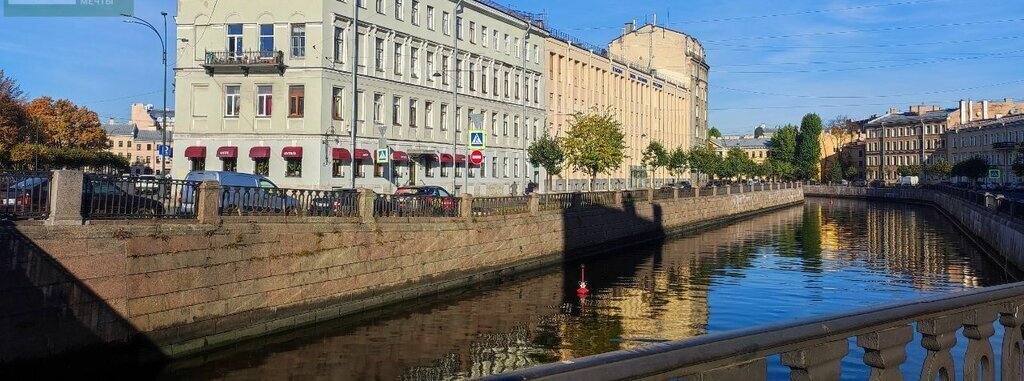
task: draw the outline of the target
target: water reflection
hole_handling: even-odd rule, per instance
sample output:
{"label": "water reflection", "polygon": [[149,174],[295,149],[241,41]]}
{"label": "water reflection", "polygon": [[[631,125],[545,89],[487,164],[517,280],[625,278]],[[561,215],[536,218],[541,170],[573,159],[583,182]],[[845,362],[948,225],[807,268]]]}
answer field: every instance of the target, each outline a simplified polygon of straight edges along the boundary
{"label": "water reflection", "polygon": [[205,357],[172,364],[163,375],[168,379],[222,379],[235,380],[281,378],[349,380],[450,380],[484,376],[535,365],[719,331],[901,299],[1007,282],[1012,277],[991,265],[939,214],[930,208],[843,200],[809,200],[804,206],[785,209],[695,235],[676,237],[660,244],[587,260],[587,279],[591,292],[583,302],[577,294],[579,262],[503,284],[483,287],[427,301],[428,305],[395,309],[364,317],[362,324],[350,319],[261,340]]}

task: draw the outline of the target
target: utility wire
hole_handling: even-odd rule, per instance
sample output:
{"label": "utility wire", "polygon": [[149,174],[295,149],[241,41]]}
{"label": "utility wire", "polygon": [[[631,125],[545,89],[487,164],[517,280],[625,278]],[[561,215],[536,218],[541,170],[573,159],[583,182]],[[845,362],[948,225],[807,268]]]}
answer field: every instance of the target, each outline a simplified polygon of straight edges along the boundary
{"label": "utility wire", "polygon": [[713,43],[727,41],[756,40],[760,40],[779,39],[797,37],[820,36],[839,35],[869,32],[884,32],[906,30],[930,28],[939,28],[969,26],[984,24],[1011,23],[1024,21],[1024,17],[1023,18],[1008,19],[962,22],[935,24],[912,25],[906,26],[891,27],[867,29],[853,29],[836,31],[804,33],[784,35],[762,36],[720,39],[716,40],[702,40],[701,43]]}
{"label": "utility wire", "polygon": [[[989,56],[978,56],[940,59],[903,64],[883,65],[870,66],[851,68],[827,69],[814,69],[786,71],[713,71],[717,74],[788,74],[819,73],[842,72],[865,70],[885,69],[910,66],[957,61],[962,61],[997,58],[997,59],[1010,58],[1024,58],[1024,55],[993,54]],[[1012,52],[1016,54],[1021,52]]]}
{"label": "utility wire", "polygon": [[766,92],[712,85],[712,89],[717,89],[761,95],[814,99],[862,99],[902,97],[940,94],[966,91],[1024,83],[1024,80],[1011,81],[956,89],[941,90],[913,93],[897,94],[850,96],[846,95],[834,96],[824,96],[797,94],[790,94]]}

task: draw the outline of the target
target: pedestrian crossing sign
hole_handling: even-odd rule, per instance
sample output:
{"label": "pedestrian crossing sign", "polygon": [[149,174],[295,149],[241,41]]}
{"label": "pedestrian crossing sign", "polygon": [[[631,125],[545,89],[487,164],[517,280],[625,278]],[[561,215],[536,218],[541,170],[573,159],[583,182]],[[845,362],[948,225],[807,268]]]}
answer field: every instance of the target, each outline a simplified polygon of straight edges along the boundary
{"label": "pedestrian crossing sign", "polygon": [[485,141],[485,130],[470,130],[469,133],[469,144],[468,146],[470,150],[483,150],[486,148]]}
{"label": "pedestrian crossing sign", "polygon": [[386,149],[378,149],[376,152],[376,162],[379,164],[385,164],[389,162],[389,149],[385,148]]}

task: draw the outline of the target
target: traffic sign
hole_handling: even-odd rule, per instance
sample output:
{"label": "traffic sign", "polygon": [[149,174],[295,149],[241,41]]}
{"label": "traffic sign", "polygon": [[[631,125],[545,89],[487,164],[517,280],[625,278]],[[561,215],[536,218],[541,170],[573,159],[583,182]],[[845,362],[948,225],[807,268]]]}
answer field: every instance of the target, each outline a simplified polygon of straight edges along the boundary
{"label": "traffic sign", "polygon": [[483,152],[479,150],[474,150],[470,155],[469,159],[471,164],[476,165],[481,165],[484,161],[484,156]]}
{"label": "traffic sign", "polygon": [[171,146],[167,145],[157,145],[158,149],[158,154],[163,157],[169,157],[173,156],[173,149]]}
{"label": "traffic sign", "polygon": [[389,162],[389,153],[390,149],[386,148],[382,149],[380,149],[376,150],[376,163],[380,164],[384,164]]}
{"label": "traffic sign", "polygon": [[485,130],[470,130],[469,133],[469,149],[474,150],[482,150],[486,148],[485,139]]}
{"label": "traffic sign", "polygon": [[989,169],[989,176],[987,176],[991,179],[998,179],[1002,177],[1001,174],[1001,170],[999,169]]}

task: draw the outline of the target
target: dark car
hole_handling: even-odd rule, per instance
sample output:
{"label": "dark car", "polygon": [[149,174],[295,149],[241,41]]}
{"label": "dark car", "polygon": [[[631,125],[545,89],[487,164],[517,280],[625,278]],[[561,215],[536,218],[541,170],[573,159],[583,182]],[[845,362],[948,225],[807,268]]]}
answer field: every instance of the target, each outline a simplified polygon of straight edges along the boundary
{"label": "dark car", "polygon": [[[111,216],[155,216],[164,214],[164,207],[159,201],[130,194],[117,186],[117,182],[101,177],[87,176],[83,184],[83,193],[81,214],[86,217]],[[38,177],[26,179],[9,187],[2,198],[3,205],[0,214],[17,216],[22,215],[31,215],[48,209],[49,197],[49,178]]]}
{"label": "dark car", "polygon": [[43,177],[30,177],[16,182],[12,180],[0,195],[0,216],[21,216],[38,214],[45,210],[48,204],[49,194],[49,183],[47,178]]}
{"label": "dark car", "polygon": [[207,181],[218,181],[222,188],[221,200],[222,214],[227,215],[243,215],[247,213],[266,214],[280,214],[295,215],[301,211],[302,203],[296,198],[289,195],[289,191],[280,188],[266,177],[258,175],[223,171],[192,171],[186,177],[186,185],[182,188],[180,212],[184,214],[195,213],[196,208],[194,198],[197,194],[192,185]]}
{"label": "dark car", "polygon": [[399,187],[393,196],[383,196],[378,198],[375,207],[382,214],[396,216],[456,216],[458,212],[458,204],[459,200],[442,187],[438,186],[417,186],[413,187]]}
{"label": "dark car", "polygon": [[354,189],[336,189],[332,191],[325,192],[319,197],[313,198],[310,203],[310,215],[315,216],[327,216],[346,217],[356,215],[358,196],[358,191]]}

